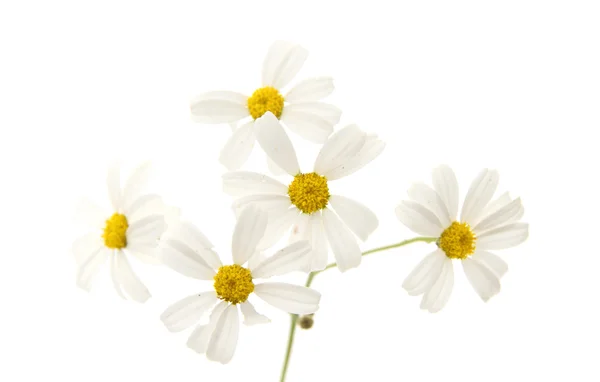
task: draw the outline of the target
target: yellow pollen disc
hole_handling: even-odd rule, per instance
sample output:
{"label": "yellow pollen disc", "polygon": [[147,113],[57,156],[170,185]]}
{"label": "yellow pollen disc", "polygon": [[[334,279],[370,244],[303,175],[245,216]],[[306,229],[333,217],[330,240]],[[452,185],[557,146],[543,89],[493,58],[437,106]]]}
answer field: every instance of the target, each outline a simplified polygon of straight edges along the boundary
{"label": "yellow pollen disc", "polygon": [[314,173],[298,174],[296,175],[288,188],[288,194],[292,203],[301,211],[306,214],[311,214],[326,207],[328,203],[330,196],[326,177],[317,174],[313,172]]}
{"label": "yellow pollen disc", "polygon": [[247,300],[249,295],[254,291],[254,286],[250,270],[236,264],[233,265],[221,266],[214,278],[214,287],[218,297],[233,304],[243,303]]}
{"label": "yellow pollen disc", "polygon": [[475,252],[475,248],[476,236],[472,231],[468,223],[461,223],[454,221],[449,227],[444,230],[438,241],[438,245],[445,253],[449,258],[458,259],[466,259]]}
{"label": "yellow pollen disc", "polygon": [[247,104],[251,116],[255,119],[259,118],[268,111],[272,112],[279,120],[282,113],[284,105],[284,99],[277,89],[267,86],[256,90],[248,99]]}
{"label": "yellow pollen disc", "polygon": [[120,249],[126,247],[127,243],[126,234],[128,227],[128,222],[126,217],[121,214],[115,213],[106,221],[106,225],[102,237],[104,240],[105,246],[112,249]]}

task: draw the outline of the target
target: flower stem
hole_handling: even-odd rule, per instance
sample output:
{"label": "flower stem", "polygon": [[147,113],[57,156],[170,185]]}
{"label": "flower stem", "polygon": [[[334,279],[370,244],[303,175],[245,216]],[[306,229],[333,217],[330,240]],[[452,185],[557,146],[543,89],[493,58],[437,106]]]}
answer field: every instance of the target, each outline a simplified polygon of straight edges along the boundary
{"label": "flower stem", "polygon": [[[281,374],[280,382],[285,382],[287,372],[293,344],[298,318],[299,316],[295,314],[291,314],[291,322],[286,352],[283,366]],[[430,243],[435,242],[438,238],[424,237],[418,237],[410,239],[398,243],[369,250],[361,254],[363,256],[387,250],[404,246],[416,242],[421,242]],[[309,275],[305,284],[306,287],[310,287],[316,275],[317,275],[329,269],[337,267],[337,263],[330,263],[323,270],[312,272]]]}
{"label": "flower stem", "polygon": [[281,382],[285,381],[285,379],[288,367],[295,334],[297,322],[299,316],[296,314],[291,314],[291,321],[285,358],[281,375]]}

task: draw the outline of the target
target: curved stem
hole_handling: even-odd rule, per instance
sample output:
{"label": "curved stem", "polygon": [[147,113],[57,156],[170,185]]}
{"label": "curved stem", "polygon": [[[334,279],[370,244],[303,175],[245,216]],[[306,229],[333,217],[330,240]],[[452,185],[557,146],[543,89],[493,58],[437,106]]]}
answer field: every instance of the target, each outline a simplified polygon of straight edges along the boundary
{"label": "curved stem", "polygon": [[[288,339],[287,347],[283,366],[281,374],[280,382],[284,382],[286,377],[287,372],[296,329],[298,317],[296,314],[291,314],[291,324]],[[398,243],[372,249],[362,253],[363,256],[399,247],[416,242],[421,242],[430,243],[435,242],[438,238],[424,237],[417,237],[415,238],[409,239]],[[306,287],[310,287],[316,275],[317,275],[329,269],[337,267],[337,263],[328,264],[323,270],[312,272],[309,275],[305,284]]]}
{"label": "curved stem", "polygon": [[[423,242],[428,243],[435,242],[438,238],[424,237],[418,237],[410,239],[394,244],[385,246],[372,249],[362,253],[363,257],[371,254],[383,251],[400,247],[409,244],[416,242]],[[323,270],[312,272],[309,275],[305,286],[308,287],[311,285],[313,280],[316,275],[321,273],[329,269],[337,267],[337,263],[331,263],[326,266]]]}

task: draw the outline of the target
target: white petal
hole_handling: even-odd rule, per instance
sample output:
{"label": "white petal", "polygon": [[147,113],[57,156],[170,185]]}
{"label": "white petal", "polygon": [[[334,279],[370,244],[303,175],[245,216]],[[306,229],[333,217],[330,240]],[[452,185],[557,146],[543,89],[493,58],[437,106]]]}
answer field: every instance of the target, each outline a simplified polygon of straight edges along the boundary
{"label": "white petal", "polygon": [[93,279],[97,274],[101,266],[105,263],[109,256],[111,252],[105,247],[101,247],[78,266],[76,280],[77,285],[81,288],[87,291],[90,291]]}
{"label": "white petal", "polygon": [[302,240],[309,240],[310,234],[308,231],[310,219],[312,216],[321,215],[317,212],[312,214],[307,214],[301,213],[296,220],[291,230],[288,240],[289,244]]}
{"label": "white petal", "polygon": [[266,156],[267,166],[268,170],[271,174],[275,176],[279,176],[287,173],[280,167],[268,156]]}
{"label": "white petal", "polygon": [[152,167],[151,162],[148,161],[137,167],[132,173],[126,182],[122,194],[123,200],[122,205],[123,211],[127,212],[129,208],[141,195],[142,192],[146,186],[152,174]]}
{"label": "white petal", "polygon": [[224,166],[230,171],[238,170],[247,160],[254,146],[255,139],[254,130],[254,121],[253,121],[243,125],[234,131],[232,135],[223,148],[220,154],[219,161]]}
{"label": "white petal", "polygon": [[297,220],[300,215],[299,210],[294,207],[292,208],[280,210],[276,213],[272,213],[269,215],[269,219],[266,231],[262,239],[259,243],[257,247],[260,250],[264,250],[269,248],[274,245],[277,241],[281,239],[290,228]]}
{"label": "white petal", "polygon": [[434,237],[438,237],[444,229],[436,215],[431,211],[425,207],[413,201],[402,201],[395,211],[399,220],[410,229],[419,234]]}
{"label": "white petal", "polygon": [[163,264],[160,257],[160,251],[156,248],[149,250],[147,249],[142,251],[140,250],[134,250],[128,249],[126,252],[140,261],[146,264],[153,265]]}
{"label": "white petal", "polygon": [[458,184],[455,174],[451,168],[445,165],[441,165],[433,170],[432,177],[434,188],[446,205],[451,220],[455,220],[457,218],[459,193]]}
{"label": "white petal", "polygon": [[115,251],[116,269],[116,279],[124,292],[133,300],[140,303],[146,302],[151,296],[148,290],[133,271],[125,254],[121,251]]}
{"label": "white petal", "polygon": [[198,228],[190,222],[183,221],[179,221],[172,224],[167,232],[162,238],[163,242],[170,239],[182,242],[198,254],[210,268],[215,270],[222,266],[222,263],[217,254],[212,249],[214,246]]}
{"label": "white petal", "polygon": [[415,183],[408,189],[408,196],[414,201],[425,207],[434,213],[444,227],[450,226],[454,218],[450,214],[446,205],[446,204],[436,191],[424,183]]}
{"label": "white petal", "polygon": [[263,279],[266,278],[283,275],[295,271],[299,271],[305,269],[307,264],[307,254],[312,250],[308,241],[303,240],[292,244],[280,250],[272,256],[268,258],[260,264],[255,269],[251,269],[253,278]]}
{"label": "white petal", "polygon": [[364,143],[359,152],[349,158],[339,166],[323,174],[325,176],[330,180],[340,179],[357,171],[379,156],[385,147],[385,143],[377,138],[376,136],[367,136]]}
{"label": "white petal", "polygon": [[248,269],[253,269],[255,268],[267,258],[263,251],[259,251],[257,250],[250,258],[248,261],[247,266]]}
{"label": "white petal", "polygon": [[187,342],[187,346],[198,353],[203,354],[206,352],[212,334],[221,315],[229,305],[229,303],[223,301],[218,304],[215,307],[212,311],[207,325],[198,325],[191,334]]}
{"label": "white petal", "polygon": [[327,239],[323,222],[322,214],[319,211],[308,216],[306,227],[300,233],[304,239],[309,240],[312,250],[309,254],[311,260],[306,270],[310,272],[313,271],[323,270],[327,266],[328,258],[328,252]]}
{"label": "white petal", "polygon": [[243,196],[255,194],[271,194],[286,195],[288,188],[280,182],[272,178],[265,175],[253,172],[239,171],[223,174],[223,191],[232,196]]}
{"label": "white petal", "polygon": [[123,289],[121,285],[119,267],[119,256],[121,255],[120,251],[116,250],[111,250],[110,259],[109,264],[110,262],[110,274],[112,283],[116,292],[117,292],[118,296],[124,299],[127,299],[127,297],[123,291]]}
{"label": "white petal", "polygon": [[75,208],[74,219],[76,223],[84,225],[90,228],[97,229],[104,228],[106,220],[110,218],[111,214],[110,212],[106,211],[93,202],[86,198],[81,198],[78,202]]}
{"label": "white petal", "polygon": [[285,283],[273,282],[269,282],[256,285],[254,291],[258,297],[271,305],[288,313],[295,314],[308,314],[316,312],[318,309],[321,296],[319,292],[309,288]]}
{"label": "white petal", "polygon": [[264,236],[267,227],[268,219],[268,213],[255,206],[249,206],[242,211],[239,217],[233,234],[232,243],[232,252],[234,263],[240,265],[244,265],[255,252],[258,244]]}
{"label": "white petal", "polygon": [[[168,230],[164,237],[167,238],[171,238],[179,240],[185,243],[193,249],[209,249],[215,247],[202,232],[193,224],[189,222],[180,220],[177,223],[170,225]],[[216,269],[221,265],[220,260],[217,265],[212,267]]]}
{"label": "white petal", "polygon": [[285,101],[292,103],[298,102],[317,101],[328,96],[333,92],[334,88],[333,78],[329,77],[315,77],[313,78],[306,79],[296,84],[284,97]]}
{"label": "white petal", "polygon": [[263,63],[262,80],[263,86],[271,86],[277,89],[285,87],[296,75],[303,65],[308,55],[308,51],[299,45],[283,41],[275,41],[270,48]]}
{"label": "white petal", "polygon": [[411,295],[418,295],[423,293],[430,289],[431,287],[439,277],[443,265],[447,257],[442,250],[438,248],[425,257],[404,280],[402,287]]}
{"label": "white petal", "polygon": [[249,326],[253,325],[269,323],[271,320],[267,317],[257,312],[252,304],[248,301],[240,304],[240,308],[244,317],[243,323]]}
{"label": "white petal", "polygon": [[309,271],[323,270],[327,266],[328,260],[328,243],[323,222],[322,214],[312,214],[309,223],[310,234],[310,238],[312,250],[311,254],[312,260]]}
{"label": "white petal", "polygon": [[191,102],[190,107],[192,118],[196,122],[213,124],[220,123],[227,123],[234,122],[246,117],[250,116],[247,106],[248,97],[242,94],[228,91],[213,91],[198,96]]}
{"label": "white petal", "polygon": [[355,125],[348,125],[331,135],[320,150],[314,165],[314,171],[323,175],[344,164],[350,158],[358,153],[364,145],[367,138],[366,134]]}
{"label": "white petal", "polygon": [[163,215],[151,215],[144,218],[131,222],[126,232],[127,239],[135,241],[138,240],[147,241],[158,240],[166,230],[167,226]]}
{"label": "white petal", "polygon": [[335,106],[320,102],[307,102],[303,103],[298,103],[285,106],[282,113],[281,118],[282,123],[287,126],[290,130],[308,140],[315,143],[324,143],[333,131],[333,127],[339,122],[341,115],[341,110]]}
{"label": "white petal", "polygon": [[514,217],[521,213],[522,207],[520,198],[517,198],[494,212],[481,220],[481,221],[472,227],[473,231],[477,234],[506,224],[513,221]]}
{"label": "white petal", "polygon": [[378,226],[378,220],[375,214],[365,206],[351,199],[342,196],[332,195],[328,201],[337,214],[342,220],[362,241],[366,241],[368,237]]}
{"label": "white petal", "polygon": [[337,216],[333,212],[328,209],[322,210],[323,224],[328,241],[336,260],[338,269],[342,272],[359,266],[361,262],[362,254],[354,236],[352,234],[343,224]]}
{"label": "white petal", "polygon": [[254,122],[256,138],[265,153],[280,167],[289,174],[293,176],[299,173],[300,169],[294,148],[289,138],[278,120],[271,112],[268,112]]}
{"label": "white petal", "polygon": [[[328,103],[318,102],[302,102],[288,105],[284,108],[284,115],[287,112],[298,116],[303,115],[306,117],[306,122],[309,122],[308,116],[314,116],[324,120],[329,125],[333,126],[339,123],[342,111],[337,107]],[[325,141],[324,139],[321,143]],[[283,114],[282,118],[283,121]]]}
{"label": "white petal", "polygon": [[[508,192],[505,192],[494,200],[489,203],[486,206],[483,211],[481,215],[483,217],[489,216],[490,215],[506,205],[512,201]],[[471,223],[475,224],[475,222]]]}
{"label": "white petal", "polygon": [[493,196],[497,187],[499,180],[499,175],[497,171],[493,170],[484,169],[476,178],[471,185],[464,202],[461,214],[461,221],[466,222],[476,221],[482,212],[485,206],[489,203]]}
{"label": "white petal", "polygon": [[150,215],[161,215],[165,213],[165,205],[162,200],[160,196],[152,194],[148,194],[140,197],[131,203],[128,207],[124,208],[124,212],[127,218],[130,223],[141,219]]}
{"label": "white petal", "polygon": [[81,265],[83,263],[92,256],[96,254],[104,245],[104,243],[99,232],[94,232],[82,236],[75,240],[72,247],[72,251],[74,255],[77,265]]}
{"label": "white petal", "polygon": [[449,268],[446,275],[444,284],[440,292],[436,301],[429,309],[429,313],[435,313],[441,310],[447,303],[449,299],[453,289],[454,281],[454,276],[453,263],[449,258],[446,263]]}
{"label": "white petal", "polygon": [[424,294],[421,303],[420,308],[422,309],[429,310],[432,305],[436,302],[437,298],[442,290],[443,284],[444,286],[446,276],[452,264],[450,259],[446,257],[442,262],[441,269],[438,276],[435,281],[431,286]]}
{"label": "white petal", "polygon": [[498,277],[489,269],[485,266],[469,258],[462,260],[463,269],[470,283],[482,300],[486,302],[500,291],[500,283]]}
{"label": "white petal", "polygon": [[218,300],[215,292],[213,291],[191,295],[171,305],[161,314],[160,318],[168,330],[172,332],[178,332],[186,329],[200,320],[207,310],[216,304]]}
{"label": "white petal", "polygon": [[127,243],[126,252],[137,258],[139,260],[147,264],[161,264],[160,256],[158,248],[158,240],[157,240],[153,242],[129,242]]}
{"label": "white petal", "polygon": [[452,290],[454,278],[452,259],[446,258],[443,263],[440,275],[435,282],[425,294],[424,294],[421,305],[421,309],[425,309],[432,313],[437,312],[443,308],[447,302],[450,296]]}
{"label": "white petal", "polygon": [[499,278],[503,277],[508,270],[508,264],[498,256],[493,253],[486,251],[477,249],[471,258],[485,266],[489,269]]}
{"label": "white petal", "polygon": [[216,274],[214,270],[204,259],[204,258],[186,244],[180,241],[172,239],[162,241],[160,257],[163,264],[186,276],[202,280],[212,280],[215,274]]}
{"label": "white petal", "polygon": [[122,204],[122,196],[120,182],[120,166],[117,162],[113,162],[109,167],[107,175],[107,187],[110,201],[114,211],[118,212],[121,208]]}
{"label": "white petal", "polygon": [[477,240],[476,244],[478,249],[491,250],[496,250],[510,248],[518,245],[524,242],[528,237],[528,231],[529,225],[526,223],[513,223],[491,230],[487,231],[477,237]]}
{"label": "white petal", "polygon": [[229,305],[220,316],[209,342],[206,354],[208,359],[214,361],[224,364],[228,363],[234,355],[237,344],[239,332],[239,315],[237,305]]}
{"label": "white petal", "polygon": [[302,240],[308,240],[312,250],[308,255],[309,259],[305,271],[308,272],[323,270],[327,266],[328,260],[328,244],[323,224],[323,220],[321,210],[309,215],[301,213],[296,221],[289,238],[289,242],[292,243]]}
{"label": "white petal", "polygon": [[247,207],[253,205],[258,207],[268,213],[270,218],[273,214],[280,215],[284,213],[291,205],[290,198],[286,195],[264,194],[260,194],[256,195],[250,195],[239,198],[234,201],[232,205],[235,214],[239,217],[240,213]]}

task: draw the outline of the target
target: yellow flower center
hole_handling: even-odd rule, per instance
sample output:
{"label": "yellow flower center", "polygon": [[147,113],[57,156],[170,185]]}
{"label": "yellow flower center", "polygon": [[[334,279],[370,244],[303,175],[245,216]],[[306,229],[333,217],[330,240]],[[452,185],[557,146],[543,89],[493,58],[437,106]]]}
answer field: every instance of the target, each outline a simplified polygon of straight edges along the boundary
{"label": "yellow flower center", "polygon": [[328,203],[330,196],[326,177],[318,175],[319,174],[313,172],[304,174],[301,173],[296,175],[288,188],[288,194],[292,203],[301,211],[306,214],[311,214],[326,207]]}
{"label": "yellow flower center", "polygon": [[280,118],[284,105],[284,99],[277,89],[267,86],[256,90],[248,99],[247,104],[251,116],[255,119],[259,118],[268,111],[272,112],[277,118]]}
{"label": "yellow flower center", "polygon": [[475,252],[475,248],[476,236],[472,231],[468,223],[461,223],[454,221],[449,227],[444,230],[438,241],[438,245],[445,253],[449,258],[456,259],[466,259]]}
{"label": "yellow flower center", "polygon": [[254,291],[254,286],[250,270],[236,264],[233,265],[221,266],[214,278],[214,287],[218,297],[233,304],[243,303],[247,300],[249,295]]}
{"label": "yellow flower center", "polygon": [[126,232],[129,226],[127,219],[123,214],[115,213],[106,221],[106,225],[102,237],[104,240],[105,246],[112,249],[120,249],[126,247],[127,243]]}

